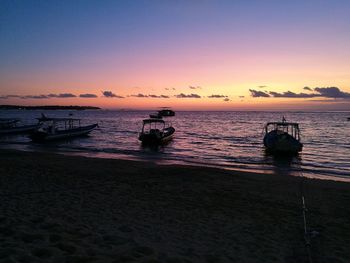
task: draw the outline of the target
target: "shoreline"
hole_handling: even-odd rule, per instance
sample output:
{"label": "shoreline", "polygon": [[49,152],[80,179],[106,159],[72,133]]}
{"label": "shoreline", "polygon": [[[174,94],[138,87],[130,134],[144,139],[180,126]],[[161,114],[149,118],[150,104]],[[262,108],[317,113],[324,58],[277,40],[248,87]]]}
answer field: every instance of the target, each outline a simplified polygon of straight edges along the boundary
{"label": "shoreline", "polygon": [[[15,151],[26,152],[55,154],[96,159],[119,160],[147,163],[152,163],[163,166],[177,166],[200,167],[204,167],[241,173],[256,174],[263,174],[275,176],[281,174],[284,176],[301,177],[312,179],[327,181],[343,182],[350,183],[350,177],[338,174],[336,175],[332,174],[332,175],[324,173],[318,174],[310,171],[306,171],[302,168],[296,169],[295,167],[288,170],[287,167],[275,167],[270,165],[265,169],[261,169],[262,167],[247,168],[239,167],[233,167],[223,164],[217,165],[213,163],[209,162],[206,163],[198,161],[192,161],[176,159],[162,159],[152,158],[148,159],[141,156],[123,153],[96,152],[94,151],[74,151],[55,149],[48,150],[44,149],[37,150],[21,148],[12,148],[7,145],[4,147],[0,147],[0,151]],[[290,157],[286,156],[285,158],[287,161]],[[234,164],[239,165],[239,162]]]}
{"label": "shoreline", "polygon": [[304,242],[301,203],[301,186],[305,192],[308,224],[310,230],[320,233],[312,240],[311,252],[316,262],[345,262],[350,256],[348,245],[350,241],[350,222],[349,217],[350,185],[346,183],[289,176],[262,174],[203,167],[176,165],[160,165],[150,162],[105,159],[47,153],[0,150],[0,238],[4,244],[0,251],[0,260],[11,259],[23,262],[215,262],[272,262],[307,262],[307,255]]}

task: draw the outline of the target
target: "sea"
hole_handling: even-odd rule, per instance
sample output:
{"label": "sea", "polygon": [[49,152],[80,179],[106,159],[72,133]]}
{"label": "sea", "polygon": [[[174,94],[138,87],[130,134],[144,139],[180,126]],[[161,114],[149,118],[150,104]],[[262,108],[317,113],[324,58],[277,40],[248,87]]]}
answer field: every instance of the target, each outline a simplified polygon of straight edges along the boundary
{"label": "sea", "polygon": [[[138,135],[142,127],[142,120],[149,117],[150,111],[92,110],[75,111],[65,110],[46,111],[42,110],[1,110],[0,118],[20,118],[24,124],[35,123],[37,118],[43,113],[50,117],[67,117],[80,118],[83,125],[98,123],[99,127],[88,136],[67,140],[45,143],[33,143],[26,135],[0,136],[0,148],[39,152],[52,152],[70,155],[78,155],[90,157],[124,159],[154,162],[160,164],[173,164],[215,167],[231,170],[238,170],[272,174],[279,176],[291,175],[325,179],[329,179],[350,181],[350,121],[346,120],[350,116],[350,112],[279,112],[257,111],[177,111],[176,116],[163,118],[166,122],[172,125],[176,130],[174,139],[165,145],[154,147],[143,146],[138,140]],[[263,145],[264,126],[267,122],[276,121],[281,121],[283,117],[288,121],[299,123],[301,134],[301,140],[304,145],[302,152],[295,156],[268,155]]]}

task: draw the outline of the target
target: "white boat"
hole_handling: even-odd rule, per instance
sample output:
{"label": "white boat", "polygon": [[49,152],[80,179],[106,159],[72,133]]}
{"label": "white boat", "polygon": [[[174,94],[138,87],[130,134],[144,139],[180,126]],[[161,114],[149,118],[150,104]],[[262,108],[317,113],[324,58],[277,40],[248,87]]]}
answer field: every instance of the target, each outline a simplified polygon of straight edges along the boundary
{"label": "white boat", "polygon": [[303,145],[300,141],[300,132],[298,123],[289,123],[283,118],[282,122],[270,122],[265,125],[265,135],[263,141],[265,146],[267,150],[273,153],[297,153],[302,151]]}
{"label": "white boat", "polygon": [[20,119],[14,118],[0,118],[0,135],[8,135],[22,133],[28,133],[40,128],[41,124],[21,125],[20,124]]}
{"label": "white boat", "polygon": [[30,134],[30,138],[34,141],[42,142],[46,141],[50,141],[69,138],[86,135],[88,134],[98,126],[98,124],[94,124],[85,126],[81,126],[81,119],[65,118],[48,118],[43,115],[41,118],[37,118],[42,125],[41,127]]}

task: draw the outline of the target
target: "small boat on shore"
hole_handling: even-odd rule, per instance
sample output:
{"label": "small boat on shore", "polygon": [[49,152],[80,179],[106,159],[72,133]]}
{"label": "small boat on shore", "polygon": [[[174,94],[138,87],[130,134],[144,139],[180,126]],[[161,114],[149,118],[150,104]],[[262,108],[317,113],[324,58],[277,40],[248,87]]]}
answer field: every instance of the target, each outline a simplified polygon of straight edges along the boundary
{"label": "small boat on shore", "polygon": [[20,119],[14,118],[0,118],[0,135],[7,135],[23,133],[29,133],[39,128],[40,128],[41,124],[22,125],[18,125],[20,124]]}
{"label": "small boat on shore", "polygon": [[263,141],[265,146],[267,150],[273,153],[290,153],[294,154],[302,151],[303,145],[300,141],[300,132],[298,123],[289,123],[283,118],[282,122],[270,122],[265,125],[265,135]]}
{"label": "small boat on shore", "polygon": [[139,135],[139,140],[144,144],[162,144],[167,142],[171,140],[172,139],[175,132],[175,129],[170,125],[166,126],[166,124],[164,120],[155,118],[150,118],[152,119],[147,119],[143,120],[143,124],[141,133]]}
{"label": "small boat on shore", "polygon": [[41,118],[37,118],[42,125],[40,128],[31,133],[29,137],[34,141],[40,142],[57,140],[62,139],[66,139],[79,136],[87,135],[99,125],[95,124],[85,126],[81,126],[81,119],[65,118],[49,118],[43,115]]}

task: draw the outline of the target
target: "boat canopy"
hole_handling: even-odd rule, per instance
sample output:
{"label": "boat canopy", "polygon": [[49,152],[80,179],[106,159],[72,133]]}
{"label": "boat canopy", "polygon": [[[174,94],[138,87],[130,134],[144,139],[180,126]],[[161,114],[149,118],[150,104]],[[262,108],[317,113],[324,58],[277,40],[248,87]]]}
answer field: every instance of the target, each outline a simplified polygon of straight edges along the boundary
{"label": "boat canopy", "polygon": [[299,124],[297,123],[287,122],[284,117],[283,120],[280,122],[268,122],[265,126],[265,132],[266,134],[270,131],[268,130],[276,130],[288,133],[298,140],[300,140],[300,133]]}
{"label": "boat canopy", "polygon": [[164,123],[162,124],[166,123],[163,121],[165,120],[153,118],[151,119],[145,119],[143,120],[143,124],[156,123]]}
{"label": "boat canopy", "polygon": [[299,125],[298,123],[282,122],[270,122],[265,125],[267,126],[273,125],[280,126],[293,126],[298,127]]}

